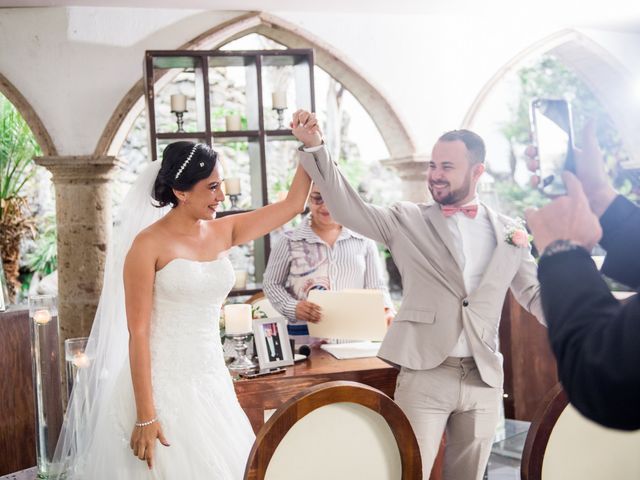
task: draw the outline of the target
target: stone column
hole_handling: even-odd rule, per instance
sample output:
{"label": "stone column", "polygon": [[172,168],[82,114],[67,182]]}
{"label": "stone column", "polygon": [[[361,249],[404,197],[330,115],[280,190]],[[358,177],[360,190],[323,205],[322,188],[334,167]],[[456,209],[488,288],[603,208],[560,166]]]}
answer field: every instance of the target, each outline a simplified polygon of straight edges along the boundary
{"label": "stone column", "polygon": [[45,156],[35,158],[36,163],[46,168],[53,174],[56,201],[58,271],[58,289],[60,337],[61,342],[68,338],[89,336],[101,292],[106,252],[112,229],[111,198],[108,185],[118,161],[113,156]]}
{"label": "stone column", "polygon": [[407,157],[397,158],[393,158],[381,161],[382,165],[390,167],[396,171],[402,180],[402,199],[408,201],[419,203],[427,202],[431,200],[431,196],[427,187],[427,177],[429,161],[429,157],[425,155],[412,155]]}

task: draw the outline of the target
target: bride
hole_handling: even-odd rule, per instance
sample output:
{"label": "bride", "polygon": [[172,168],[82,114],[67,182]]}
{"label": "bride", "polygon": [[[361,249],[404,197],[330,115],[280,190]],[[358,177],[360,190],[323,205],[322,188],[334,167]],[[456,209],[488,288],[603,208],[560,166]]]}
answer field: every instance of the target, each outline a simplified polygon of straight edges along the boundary
{"label": "bride", "polygon": [[[250,212],[216,219],[216,209],[225,198],[222,189],[223,174],[216,152],[206,145],[176,141],[165,148],[162,162],[154,162],[142,173],[123,203],[119,226],[113,248],[108,252],[103,290],[86,351],[92,366],[79,370],[52,465],[53,478],[78,479],[175,479],[179,478],[241,480],[255,436],[237,400],[230,376],[225,366],[218,329],[218,319],[222,303],[234,283],[233,267],[225,254],[232,246],[249,242],[270,232],[303,211],[311,181],[299,165],[286,200]],[[296,112],[292,121],[294,134],[318,131],[316,116]]]}

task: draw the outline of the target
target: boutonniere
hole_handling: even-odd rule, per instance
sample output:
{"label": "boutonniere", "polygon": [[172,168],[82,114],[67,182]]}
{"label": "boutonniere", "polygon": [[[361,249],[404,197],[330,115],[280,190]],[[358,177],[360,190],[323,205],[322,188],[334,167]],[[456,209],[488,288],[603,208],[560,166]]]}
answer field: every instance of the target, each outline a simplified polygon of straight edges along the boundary
{"label": "boutonniere", "polygon": [[512,225],[508,227],[505,231],[505,240],[507,244],[520,248],[525,248],[529,246],[530,239],[528,234],[521,221],[518,224]]}

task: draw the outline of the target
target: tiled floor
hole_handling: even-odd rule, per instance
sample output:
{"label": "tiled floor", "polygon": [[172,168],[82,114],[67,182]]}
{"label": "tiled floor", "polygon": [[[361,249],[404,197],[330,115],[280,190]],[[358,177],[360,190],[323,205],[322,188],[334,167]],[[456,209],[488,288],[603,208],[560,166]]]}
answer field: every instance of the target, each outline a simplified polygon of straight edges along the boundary
{"label": "tiled floor", "polygon": [[489,460],[488,473],[488,480],[520,480],[520,461],[492,453]]}
{"label": "tiled floor", "polygon": [[494,443],[489,461],[487,480],[520,480],[520,462],[530,424],[529,422],[513,420],[505,420],[505,428],[500,437],[500,441]]}

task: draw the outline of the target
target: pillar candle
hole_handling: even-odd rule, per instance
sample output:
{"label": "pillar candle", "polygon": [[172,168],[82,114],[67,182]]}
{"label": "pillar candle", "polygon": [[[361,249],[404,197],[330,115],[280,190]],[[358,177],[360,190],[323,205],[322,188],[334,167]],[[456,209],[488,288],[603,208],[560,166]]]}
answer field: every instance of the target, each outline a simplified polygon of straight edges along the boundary
{"label": "pillar candle", "polygon": [[272,93],[272,109],[287,109],[287,91],[276,91]]}
{"label": "pillar candle", "polygon": [[173,112],[183,112],[187,111],[186,104],[186,96],[182,94],[175,94],[170,96],[171,110]]}
{"label": "pillar candle", "polygon": [[237,131],[241,130],[241,119],[240,115],[236,114],[230,114],[232,115],[227,115],[225,118],[226,126],[226,130],[229,131]]}
{"label": "pillar candle", "polygon": [[223,182],[225,182],[225,186],[226,194],[229,195],[238,195],[241,193],[240,180],[239,178],[228,178]]}
{"label": "pillar candle", "polygon": [[247,304],[233,304],[224,306],[225,320],[225,333],[230,335],[233,334],[244,334],[252,332],[252,324],[251,305]]}

